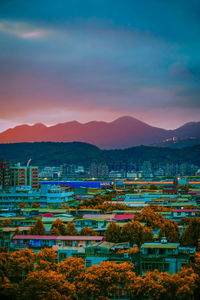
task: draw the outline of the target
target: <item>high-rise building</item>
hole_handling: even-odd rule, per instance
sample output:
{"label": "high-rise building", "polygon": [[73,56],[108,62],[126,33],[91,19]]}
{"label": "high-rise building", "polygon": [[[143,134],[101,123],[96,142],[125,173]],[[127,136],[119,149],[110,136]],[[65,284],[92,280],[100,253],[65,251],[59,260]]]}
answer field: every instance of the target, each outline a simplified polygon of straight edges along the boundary
{"label": "high-rise building", "polygon": [[25,167],[21,166],[20,163],[19,163],[12,166],[10,168],[10,179],[11,177],[10,184],[12,186],[31,186],[32,189],[37,189],[38,185],[38,167],[31,166]]}
{"label": "high-rise building", "polygon": [[0,159],[0,184],[3,188],[4,189],[8,189],[10,184],[10,164],[6,162],[3,161],[3,159]]}
{"label": "high-rise building", "polygon": [[34,189],[37,189],[38,185],[38,167],[33,166],[29,166],[28,168],[27,166],[27,183],[28,183],[27,185],[31,186],[33,190]]}
{"label": "high-rise building", "polygon": [[99,177],[103,178],[108,177],[109,171],[107,164],[100,164],[92,163],[90,166],[90,170],[89,170],[91,178],[92,177]]}
{"label": "high-rise building", "polygon": [[98,165],[96,163],[92,163],[90,166],[90,168],[89,172],[91,177],[98,177]]}
{"label": "high-rise building", "polygon": [[3,186],[3,161],[4,160],[0,159],[0,186]]}
{"label": "high-rise building", "polygon": [[4,162],[1,158],[0,163],[0,184],[3,188],[4,189],[8,189],[10,185],[11,186],[19,187],[24,186],[31,186],[32,189],[37,189],[38,185],[38,167],[31,166],[27,166],[25,167],[20,165],[20,163],[14,164],[12,164]]}

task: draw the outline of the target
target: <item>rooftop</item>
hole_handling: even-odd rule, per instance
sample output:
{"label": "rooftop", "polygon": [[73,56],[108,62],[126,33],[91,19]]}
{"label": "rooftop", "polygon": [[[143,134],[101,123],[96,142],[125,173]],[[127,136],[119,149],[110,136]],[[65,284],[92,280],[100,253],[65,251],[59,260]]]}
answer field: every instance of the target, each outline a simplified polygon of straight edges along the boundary
{"label": "rooftop", "polygon": [[91,241],[89,240],[96,241],[100,241],[105,237],[99,236],[59,236],[41,235],[17,235],[12,238],[15,240],[25,240],[23,239],[30,240],[64,240],[81,240]]}
{"label": "rooftop", "polygon": [[145,243],[141,245],[141,248],[161,248],[172,249],[176,249],[178,248],[180,244],[178,243],[165,243],[167,244],[163,243]]}

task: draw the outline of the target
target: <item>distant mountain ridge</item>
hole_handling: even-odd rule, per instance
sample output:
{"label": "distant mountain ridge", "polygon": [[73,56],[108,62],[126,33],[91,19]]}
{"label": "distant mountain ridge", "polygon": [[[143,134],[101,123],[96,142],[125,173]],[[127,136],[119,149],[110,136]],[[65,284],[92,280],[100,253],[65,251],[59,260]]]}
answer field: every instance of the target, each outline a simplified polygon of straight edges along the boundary
{"label": "distant mountain ridge", "polygon": [[83,124],[76,121],[67,122],[58,124],[48,127],[41,123],[30,126],[31,125],[20,125],[0,133],[0,143],[11,143],[34,142],[73,142],[75,141],[93,144],[102,149],[120,149],[142,145],[150,145],[162,143],[162,141],[175,137],[183,139],[200,138],[200,122],[193,122],[187,123],[180,127],[174,130],[167,130],[151,126],[146,123],[132,117],[126,116],[117,119],[111,122],[93,121]]}

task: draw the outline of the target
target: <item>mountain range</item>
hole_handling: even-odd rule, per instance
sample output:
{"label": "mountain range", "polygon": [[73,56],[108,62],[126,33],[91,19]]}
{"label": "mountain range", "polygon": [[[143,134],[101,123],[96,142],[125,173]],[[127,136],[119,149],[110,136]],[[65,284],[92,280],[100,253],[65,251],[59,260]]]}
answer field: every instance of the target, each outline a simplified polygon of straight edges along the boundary
{"label": "mountain range", "polygon": [[121,149],[141,145],[147,145],[163,147],[163,146],[179,148],[192,145],[198,144],[200,140],[200,122],[193,122],[187,123],[176,129],[172,130],[168,130],[151,126],[146,123],[132,117],[125,116],[117,119],[111,122],[93,121],[83,124],[76,121],[62,123],[48,127],[41,123],[38,123],[34,125],[20,125],[0,133],[0,143],[11,143],[34,142],[73,142],[75,141],[93,144],[102,149]]}

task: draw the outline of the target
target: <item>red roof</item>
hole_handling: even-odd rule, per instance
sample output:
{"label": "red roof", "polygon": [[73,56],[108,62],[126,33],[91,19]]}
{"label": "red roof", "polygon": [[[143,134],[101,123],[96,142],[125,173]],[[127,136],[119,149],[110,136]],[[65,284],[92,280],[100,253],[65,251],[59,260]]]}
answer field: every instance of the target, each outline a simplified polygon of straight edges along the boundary
{"label": "red roof", "polygon": [[12,238],[18,240],[52,240],[71,240],[90,240],[101,241],[103,238],[103,236],[58,236],[40,235],[16,235]]}
{"label": "red roof", "polygon": [[55,215],[56,214],[47,213],[45,214],[40,215],[43,217],[54,217]]}
{"label": "red roof", "polygon": [[136,216],[133,214],[116,214],[115,217],[116,220],[123,220],[132,219]]}

